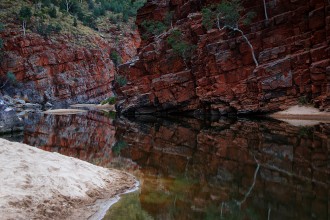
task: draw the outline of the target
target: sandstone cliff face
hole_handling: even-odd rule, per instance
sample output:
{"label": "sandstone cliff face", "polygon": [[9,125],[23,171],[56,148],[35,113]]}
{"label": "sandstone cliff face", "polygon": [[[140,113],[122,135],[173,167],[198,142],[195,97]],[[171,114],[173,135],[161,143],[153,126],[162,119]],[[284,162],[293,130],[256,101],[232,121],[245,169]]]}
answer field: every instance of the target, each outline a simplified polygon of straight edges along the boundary
{"label": "sandstone cliff face", "polygon": [[265,21],[262,1],[244,3],[244,8],[249,11],[254,11],[258,14],[250,26],[243,26],[242,29],[254,47],[257,58],[260,65],[256,68],[253,61],[249,47],[239,34],[214,29],[207,31],[202,25],[201,8],[211,3],[216,3],[221,1],[177,0],[150,0],[139,12],[137,21],[138,25],[143,20],[161,20],[170,11],[174,11],[174,27],[181,30],[187,41],[197,46],[196,50],[186,66],[182,59],[174,55],[166,40],[170,31],[160,36],[144,40],[140,49],[139,60],[120,67],[120,74],[128,77],[128,84],[118,89],[118,93],[122,98],[119,108],[125,113],[183,112],[224,114],[229,113],[247,113],[270,112],[284,109],[299,102],[303,99],[309,99],[316,106],[323,110],[330,111],[330,4],[324,0],[297,1],[275,0],[266,1],[269,20]]}
{"label": "sandstone cliff face", "polygon": [[[37,34],[30,33],[23,37],[21,31],[17,29],[12,29],[10,27],[1,36],[4,40],[4,52],[1,63],[0,72],[0,76],[5,76],[7,72],[13,72],[18,82],[17,86],[4,88],[10,95],[16,95],[32,102],[43,103],[49,102],[58,106],[75,103],[93,103],[98,102],[113,95],[112,90],[112,84],[116,70],[115,66],[110,58],[111,51],[115,50],[120,53],[124,62],[136,55],[136,47],[140,44],[139,36],[133,33],[128,36],[123,36],[121,40],[117,45],[110,39],[103,39],[98,36],[92,36],[87,40],[93,43],[93,45],[87,42],[85,48],[82,44],[81,40],[69,35],[62,34],[52,36],[46,39]],[[125,42],[126,48],[122,47]]]}

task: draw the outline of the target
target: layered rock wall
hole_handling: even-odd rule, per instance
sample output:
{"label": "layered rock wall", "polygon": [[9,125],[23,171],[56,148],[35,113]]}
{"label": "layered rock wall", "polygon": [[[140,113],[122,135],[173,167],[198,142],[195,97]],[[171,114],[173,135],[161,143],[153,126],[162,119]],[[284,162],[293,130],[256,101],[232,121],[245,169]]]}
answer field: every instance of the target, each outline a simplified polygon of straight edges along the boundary
{"label": "layered rock wall", "polygon": [[32,102],[43,103],[49,102],[60,105],[65,103],[92,102],[111,96],[111,82],[114,78],[115,69],[113,64],[109,57],[111,47],[103,42],[99,42],[99,49],[88,49],[74,44],[74,38],[68,38],[69,36],[62,35],[51,39],[46,39],[37,34],[29,34],[24,38],[20,32],[8,31],[3,36],[5,43],[4,53],[1,64],[0,75],[4,77],[7,72],[12,72],[16,77],[18,84],[11,93],[18,95]]}
{"label": "layered rock wall", "polygon": [[[221,1],[178,0],[156,1],[150,1],[139,11],[137,22],[139,24],[144,20],[162,20],[168,12],[174,12],[173,27],[182,31],[185,41],[197,46],[192,58],[185,63],[183,59],[175,55],[166,40],[172,29],[168,30],[165,34],[144,40],[139,53],[139,60],[120,67],[120,74],[128,77],[128,84],[116,90],[123,100],[118,107],[125,113],[186,112],[223,114],[230,113],[251,113],[270,112],[285,109],[289,106],[309,101],[322,110],[330,111],[330,46],[330,5],[328,1],[322,0],[298,1],[272,0],[266,1],[269,20],[265,20],[263,1],[243,1],[245,12],[250,11],[256,12],[257,16],[250,25],[241,28],[253,46],[259,64],[257,68],[253,61],[250,49],[240,34],[214,28],[208,31],[202,26],[202,20],[201,9],[207,5]],[[140,25],[139,28],[143,35],[143,29]]]}
{"label": "layered rock wall", "polygon": [[[108,29],[100,29],[98,33],[94,30],[80,36],[79,34],[63,32],[57,34],[53,34],[45,38],[38,34],[28,31],[25,38],[18,26],[19,25],[7,20],[5,30],[0,35],[4,42],[4,47],[1,53],[0,68],[0,89],[4,95],[16,96],[24,99],[30,102],[44,104],[48,102],[60,106],[76,103],[97,103],[113,95],[112,86],[115,76],[116,68],[111,58],[111,54],[114,50],[120,55],[122,62],[132,59],[136,54],[136,49],[140,43],[140,37],[137,31],[129,29],[127,25],[122,27],[124,29],[118,30],[108,26]],[[17,82],[2,86],[6,80],[6,74],[11,71],[15,76]]]}

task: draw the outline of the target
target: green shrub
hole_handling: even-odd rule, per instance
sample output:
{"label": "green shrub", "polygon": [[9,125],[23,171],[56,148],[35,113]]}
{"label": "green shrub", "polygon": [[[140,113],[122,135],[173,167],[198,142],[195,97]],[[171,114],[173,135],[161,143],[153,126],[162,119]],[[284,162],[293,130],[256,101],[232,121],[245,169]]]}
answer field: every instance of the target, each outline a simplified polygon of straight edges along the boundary
{"label": "green shrub", "polygon": [[112,147],[112,151],[115,155],[119,155],[122,149],[126,148],[128,146],[126,142],[124,141],[120,141],[116,142],[116,144]]}
{"label": "green shrub", "polygon": [[88,6],[89,10],[93,10],[95,6],[93,0],[88,0]]}
{"label": "green shrub", "polygon": [[179,30],[174,30],[167,39],[167,43],[170,45],[173,50],[174,53],[179,56],[186,60],[192,56],[194,49],[195,51],[196,46],[193,45],[183,39],[183,35],[181,31]]}
{"label": "green shrub", "polygon": [[43,23],[39,23],[37,26],[36,31],[37,29],[37,33],[46,38],[50,36],[52,34],[56,34],[60,33],[60,32],[62,29],[60,25],[58,24],[55,25],[49,24],[48,25]]}
{"label": "green shrub", "polygon": [[102,105],[108,104],[112,105],[116,103],[116,97],[111,97],[107,98],[107,99],[102,101],[101,104]]}
{"label": "green shrub", "polygon": [[82,21],[84,25],[89,27],[95,30],[97,30],[97,25],[95,21],[96,21],[96,18],[92,15],[87,15],[89,16],[84,16]]}
{"label": "green shrub", "polygon": [[2,80],[2,84],[0,84],[0,89],[4,87],[9,84],[10,85],[16,85],[17,83],[16,77],[13,72],[7,72],[6,76],[0,79],[1,82]]}
{"label": "green shrub", "polygon": [[124,76],[120,75],[116,75],[115,77],[115,81],[117,82],[119,86],[125,86],[127,83],[127,78]]}
{"label": "green shrub", "polygon": [[114,119],[116,118],[116,112],[112,111],[108,111],[110,112],[103,112],[104,115],[109,118]]}
{"label": "green shrub", "polygon": [[214,24],[214,17],[213,13],[210,8],[203,8],[202,11],[202,18],[203,16],[202,22],[203,26],[208,30],[212,28]]}
{"label": "green shrub", "polygon": [[16,77],[13,72],[7,72],[6,76],[8,80],[10,83],[15,84],[17,81]]}
{"label": "green shrub", "polygon": [[116,67],[121,64],[122,60],[120,54],[116,51],[111,51],[110,56],[110,58],[113,62]]}
{"label": "green shrub", "polygon": [[42,0],[42,5],[46,7],[50,7],[52,2],[50,1],[52,0]]}
{"label": "green shrub", "polygon": [[301,105],[306,105],[310,104],[310,99],[306,96],[302,96],[298,98],[298,104]]}
{"label": "green shrub", "polygon": [[29,20],[31,18],[32,14],[31,8],[26,6],[24,6],[20,9],[19,13],[19,17],[23,20]]}
{"label": "green shrub", "polygon": [[57,17],[57,11],[55,7],[53,7],[49,9],[48,13],[50,17],[55,18]]}
{"label": "green shrub", "polygon": [[129,14],[128,13],[124,11],[122,15],[122,21],[126,23],[127,21],[128,23],[129,18]]}
{"label": "green shrub", "polygon": [[167,28],[163,23],[159,21],[146,20],[141,23],[142,28],[146,31],[146,32],[148,36],[154,35],[158,35],[164,32]]}
{"label": "green shrub", "polygon": [[95,17],[104,16],[106,11],[105,10],[103,7],[96,7],[98,8],[94,8],[93,13],[93,14]]}

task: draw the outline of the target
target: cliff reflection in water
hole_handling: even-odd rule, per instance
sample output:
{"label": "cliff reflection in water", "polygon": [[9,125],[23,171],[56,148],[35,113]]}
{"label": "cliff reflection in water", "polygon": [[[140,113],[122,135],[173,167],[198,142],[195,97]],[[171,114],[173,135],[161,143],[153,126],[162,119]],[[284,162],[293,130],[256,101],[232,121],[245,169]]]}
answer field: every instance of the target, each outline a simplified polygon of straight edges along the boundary
{"label": "cliff reflection in water", "polygon": [[278,121],[256,121],[243,119],[235,120],[220,120],[216,122],[205,122],[193,119],[158,119],[147,117],[132,120],[124,119],[112,119],[101,114],[91,112],[84,115],[60,116],[34,116],[26,126],[23,142],[52,151],[56,151],[104,166],[124,168],[138,176],[141,181],[141,188],[139,192],[128,196],[113,207],[106,218],[115,217],[119,219],[220,219],[262,219],[328,219],[330,207],[329,177],[330,171],[330,125],[323,124],[312,127],[295,127]]}

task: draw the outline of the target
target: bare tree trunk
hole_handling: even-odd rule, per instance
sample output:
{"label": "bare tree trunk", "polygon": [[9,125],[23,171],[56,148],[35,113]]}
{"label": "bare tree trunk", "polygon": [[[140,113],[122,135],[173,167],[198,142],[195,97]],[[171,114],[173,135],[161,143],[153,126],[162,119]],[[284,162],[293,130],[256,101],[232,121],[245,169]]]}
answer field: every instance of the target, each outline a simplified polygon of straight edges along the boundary
{"label": "bare tree trunk", "polygon": [[22,24],[23,34],[25,38],[26,35],[26,22],[27,21],[23,20]]}
{"label": "bare tree trunk", "polygon": [[182,59],[186,67],[185,71],[186,70],[188,70],[189,69],[186,59],[185,53],[182,54]]}
{"label": "bare tree trunk", "polygon": [[0,88],[1,89],[5,87],[9,80],[7,79],[4,83]]}
{"label": "bare tree trunk", "polygon": [[268,15],[267,11],[266,0],[263,0],[264,10],[266,20],[268,21]]}
{"label": "bare tree trunk", "polygon": [[67,12],[69,12],[70,6],[70,0],[66,0],[66,8]]}
{"label": "bare tree trunk", "polygon": [[241,35],[249,46],[250,48],[253,59],[256,66],[257,68],[259,65],[259,64],[256,58],[253,46],[243,32],[243,31],[238,28],[231,28],[235,31],[239,31],[237,32],[241,33]]}
{"label": "bare tree trunk", "polygon": [[220,32],[222,29],[220,27],[220,16],[218,13],[217,18],[217,26]]}

